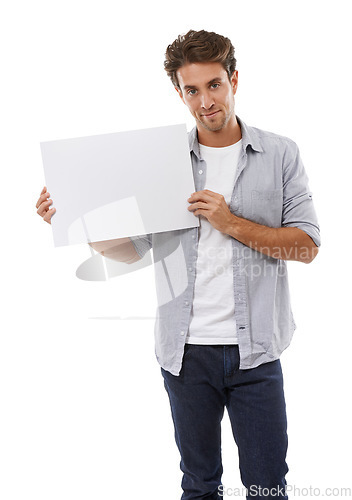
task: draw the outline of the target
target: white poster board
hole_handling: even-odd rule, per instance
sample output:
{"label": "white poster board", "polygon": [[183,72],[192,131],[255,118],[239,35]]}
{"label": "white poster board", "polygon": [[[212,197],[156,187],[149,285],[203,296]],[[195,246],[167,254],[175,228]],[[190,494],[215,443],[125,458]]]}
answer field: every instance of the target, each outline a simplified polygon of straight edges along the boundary
{"label": "white poster board", "polygon": [[56,211],[51,220],[55,247],[59,246],[99,241],[198,226],[200,220],[187,210],[188,204],[187,199],[195,190],[187,136],[186,124],[176,125],[61,140],[41,142],[41,148],[46,184]]}

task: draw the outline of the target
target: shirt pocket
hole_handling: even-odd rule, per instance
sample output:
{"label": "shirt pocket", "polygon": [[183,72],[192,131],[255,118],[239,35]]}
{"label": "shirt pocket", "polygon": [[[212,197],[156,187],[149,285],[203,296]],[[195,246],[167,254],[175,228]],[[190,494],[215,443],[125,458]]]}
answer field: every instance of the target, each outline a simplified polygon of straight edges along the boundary
{"label": "shirt pocket", "polygon": [[269,190],[252,190],[251,197],[251,220],[260,224],[272,227],[280,227],[282,222],[283,200],[283,189]]}

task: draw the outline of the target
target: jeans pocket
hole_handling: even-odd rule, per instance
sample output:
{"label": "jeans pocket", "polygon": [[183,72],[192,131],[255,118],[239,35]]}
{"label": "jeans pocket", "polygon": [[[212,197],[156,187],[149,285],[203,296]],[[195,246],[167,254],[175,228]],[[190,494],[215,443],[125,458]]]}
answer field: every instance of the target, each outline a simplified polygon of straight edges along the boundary
{"label": "jeans pocket", "polygon": [[192,344],[186,343],[185,344],[184,348],[184,352],[183,356],[185,357],[189,354],[191,350]]}

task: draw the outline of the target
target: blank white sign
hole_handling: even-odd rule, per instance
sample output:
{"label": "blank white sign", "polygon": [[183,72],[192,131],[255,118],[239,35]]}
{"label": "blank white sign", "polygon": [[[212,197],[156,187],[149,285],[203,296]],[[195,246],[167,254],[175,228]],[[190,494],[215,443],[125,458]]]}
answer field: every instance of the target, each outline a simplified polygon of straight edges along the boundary
{"label": "blank white sign", "polygon": [[186,125],[182,124],[155,128],[52,141],[40,142],[45,178],[45,182],[56,210],[51,220],[55,247],[59,246],[99,241],[199,226],[199,219],[186,209],[189,205],[187,199],[195,190],[187,136]]}

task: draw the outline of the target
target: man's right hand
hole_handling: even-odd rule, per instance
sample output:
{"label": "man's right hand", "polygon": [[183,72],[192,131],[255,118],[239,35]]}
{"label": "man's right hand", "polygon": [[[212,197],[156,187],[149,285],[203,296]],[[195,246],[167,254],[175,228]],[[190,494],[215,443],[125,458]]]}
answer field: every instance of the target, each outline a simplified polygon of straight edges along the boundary
{"label": "man's right hand", "polygon": [[51,193],[47,192],[47,189],[44,185],[44,187],[36,204],[37,212],[43,219],[47,223],[51,224],[51,219],[52,215],[56,212],[56,209],[54,208],[49,209],[50,205],[54,202],[49,198]]}

